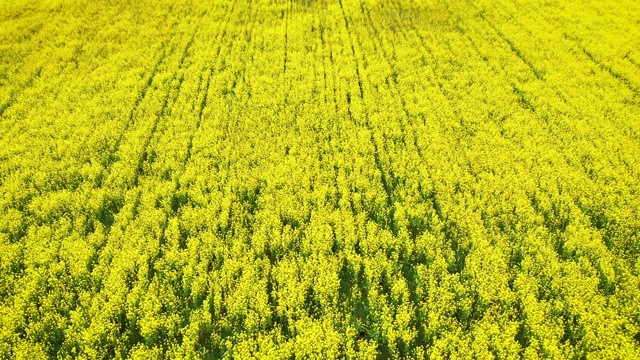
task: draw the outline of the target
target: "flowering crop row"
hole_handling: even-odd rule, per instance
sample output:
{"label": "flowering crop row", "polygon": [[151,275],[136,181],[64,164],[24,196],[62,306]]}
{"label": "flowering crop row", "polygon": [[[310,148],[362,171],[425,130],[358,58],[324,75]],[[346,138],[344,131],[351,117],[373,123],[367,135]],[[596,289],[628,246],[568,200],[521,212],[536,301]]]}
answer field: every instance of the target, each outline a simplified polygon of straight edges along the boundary
{"label": "flowering crop row", "polygon": [[637,358],[640,354],[640,62],[639,5],[633,1],[552,1],[348,0],[120,1],[18,0],[1,5],[0,38],[0,357],[5,358],[528,358]]}

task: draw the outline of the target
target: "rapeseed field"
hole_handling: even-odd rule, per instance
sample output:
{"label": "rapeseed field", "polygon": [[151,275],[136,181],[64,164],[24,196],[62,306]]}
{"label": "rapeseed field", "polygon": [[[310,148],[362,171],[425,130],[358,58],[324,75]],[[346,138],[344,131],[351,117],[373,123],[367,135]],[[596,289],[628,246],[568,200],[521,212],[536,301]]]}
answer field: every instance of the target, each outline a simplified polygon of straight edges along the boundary
{"label": "rapeseed field", "polygon": [[633,0],[202,0],[0,0],[0,358],[5,359],[336,359],[640,359],[640,2]]}

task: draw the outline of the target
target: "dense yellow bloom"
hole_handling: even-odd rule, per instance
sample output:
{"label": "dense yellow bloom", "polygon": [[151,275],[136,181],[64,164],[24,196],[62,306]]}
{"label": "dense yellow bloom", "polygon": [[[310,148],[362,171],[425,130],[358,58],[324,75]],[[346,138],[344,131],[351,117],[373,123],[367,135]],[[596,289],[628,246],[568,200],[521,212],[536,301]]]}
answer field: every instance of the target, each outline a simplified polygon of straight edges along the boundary
{"label": "dense yellow bloom", "polygon": [[640,357],[640,25],[640,2],[624,1],[283,0],[185,1],[0,0],[0,358],[217,358],[304,359],[351,358],[513,359],[564,358],[631,359]]}

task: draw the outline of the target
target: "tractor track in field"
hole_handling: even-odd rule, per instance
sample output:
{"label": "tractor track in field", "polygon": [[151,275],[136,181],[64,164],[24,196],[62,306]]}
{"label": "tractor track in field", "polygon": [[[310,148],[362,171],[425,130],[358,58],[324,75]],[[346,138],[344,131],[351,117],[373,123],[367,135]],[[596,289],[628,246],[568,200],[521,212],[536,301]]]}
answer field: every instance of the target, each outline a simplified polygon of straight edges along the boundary
{"label": "tractor track in field", "polygon": [[[373,147],[373,157],[374,163],[380,175],[380,181],[386,196],[385,199],[387,209],[383,219],[375,219],[382,227],[388,229],[396,236],[398,231],[392,218],[392,214],[395,201],[395,197],[394,193],[397,180],[394,174],[390,171],[386,170],[381,158],[381,147],[376,140],[375,136],[376,130],[370,120],[368,112],[365,106],[363,113],[365,117],[365,124],[370,135],[370,141]],[[350,41],[349,45],[355,66],[360,93],[360,100],[364,102],[363,80],[359,69],[360,65],[353,42],[352,36],[358,36],[353,34],[349,26],[349,22],[341,0],[340,1],[343,17],[345,25]],[[349,111],[352,121],[356,122],[350,110]],[[384,134],[382,134],[382,139],[384,147]],[[349,100],[349,108],[352,107]]]}
{"label": "tractor track in field", "polygon": [[[189,137],[187,148],[187,153],[182,163],[181,175],[177,177],[178,181],[174,185],[172,192],[173,198],[171,212],[165,214],[165,219],[162,223],[161,230],[161,244],[166,243],[166,233],[169,221],[172,216],[177,216],[181,206],[185,203],[180,201],[178,192],[181,187],[179,180],[186,171],[192,156],[194,138],[200,132],[204,116],[204,111],[208,104],[208,98],[210,89],[211,79],[214,74],[218,60],[222,51],[223,40],[227,31],[233,13],[239,1],[235,0],[228,13],[229,15],[225,21],[220,27],[225,29],[222,31],[217,31],[219,35],[215,41],[217,45],[217,49],[215,57],[216,62],[209,66],[206,78],[206,84],[203,88],[203,95],[198,108],[196,124],[195,128]],[[233,43],[225,47],[226,53],[223,58],[222,62],[230,55],[233,48]],[[180,242],[179,247],[181,248],[186,247],[186,244]],[[159,256],[163,256],[163,249],[161,246]],[[250,31],[254,30],[255,20],[252,26]],[[254,15],[252,18],[257,19]]]}
{"label": "tractor track in field", "polygon": [[[48,0],[36,15],[56,22],[11,54],[23,55],[63,20],[87,33],[86,43],[76,37],[81,31],[63,32],[50,42],[57,52],[35,83],[4,108],[10,94],[31,77],[39,61],[15,71],[20,82],[5,90],[0,105],[0,123],[8,129],[20,114],[26,119],[2,138],[0,159],[0,296],[7,319],[0,322],[0,358],[40,357],[205,358],[356,358],[493,357],[509,354],[546,354],[552,357],[601,357],[618,353],[634,359],[640,337],[632,300],[640,299],[635,270],[639,250],[634,241],[640,229],[635,172],[639,158],[633,138],[637,96],[611,77],[618,74],[636,83],[632,51],[616,44],[636,21],[613,3],[589,3],[587,11],[565,0],[544,4],[550,24],[529,3],[398,0],[383,2],[364,0],[241,0],[208,2],[154,0],[154,4],[87,4],[84,8],[58,0]],[[29,32],[30,14],[7,33]],[[597,50],[594,37],[608,31],[615,33]],[[635,13],[640,13],[633,0],[621,0]],[[38,106],[32,96],[52,97]],[[91,20],[107,24],[96,31]]]}
{"label": "tractor track in field", "polygon": [[[413,140],[413,144],[421,160],[423,160],[423,151],[418,143],[415,128],[413,128],[411,116],[407,108],[407,103],[399,88],[399,83],[396,75],[386,78],[386,83],[390,91],[399,99],[406,123],[401,123],[403,137],[402,141],[406,147],[406,138],[410,136],[407,127],[412,128],[411,136]],[[373,31],[373,35],[369,37],[376,39],[378,43],[378,45],[372,42],[377,52],[381,53],[386,62],[395,74],[399,74],[400,71],[395,64],[397,63],[397,59],[394,54],[392,62],[384,48],[384,45],[379,32],[370,16],[370,9],[366,11],[362,3],[361,8],[367,19],[370,26]]]}
{"label": "tractor track in field", "polygon": [[[166,117],[165,111],[171,92],[171,86],[170,86],[165,97],[162,108],[155,118],[151,133],[149,134],[145,143],[144,149],[140,156],[134,179],[134,184],[126,189],[130,191],[138,189],[143,184],[138,184],[137,179],[140,177],[144,163],[147,160],[144,155],[151,141],[160,118]],[[217,33],[218,45],[218,55],[219,53],[222,39],[226,33],[226,30],[229,25],[235,5],[239,0],[235,0],[233,4],[232,10],[227,12],[226,20],[219,25]],[[179,71],[182,67],[188,55],[189,50],[196,39],[196,35],[199,27],[196,26],[190,39],[184,49],[177,69],[170,84],[177,78]],[[166,237],[165,233],[168,225],[167,219],[171,216],[166,213],[165,220],[161,222],[160,243],[164,244]],[[132,213],[134,214],[134,220],[138,215],[137,209],[140,204],[141,190],[137,194],[134,198]],[[118,207],[112,210],[111,216],[115,218],[121,213],[125,204],[121,203]],[[150,85],[151,81],[157,72],[157,68],[161,62],[158,62],[152,75],[147,83]],[[204,96],[208,93],[208,86],[213,70],[211,70],[207,77],[207,89]],[[97,251],[96,258],[100,258],[101,249]],[[179,88],[177,90],[174,101],[177,100],[179,93]],[[112,241],[107,239],[107,244],[102,248],[106,247]],[[127,223],[123,231],[132,224]],[[107,228],[107,235],[109,235],[111,227]],[[162,247],[160,247],[159,254],[162,255]],[[200,19],[200,23],[205,15],[204,13]],[[177,188],[178,184],[175,184],[174,193]],[[201,124],[201,120],[199,117],[198,124]],[[152,266],[151,271],[156,271]],[[193,133],[190,139],[193,140]],[[106,261],[113,261],[107,258]],[[122,246],[115,244],[116,247]],[[212,65],[209,69],[213,69]],[[187,160],[185,158],[185,166]],[[177,87],[180,87],[182,83]]]}
{"label": "tractor track in field", "polygon": [[[194,131],[190,134],[187,146],[187,152],[183,161],[181,173],[184,174],[191,159],[193,148],[193,143],[196,136],[201,129],[202,123],[203,123],[204,111],[208,104],[211,79],[216,69],[215,63],[214,63],[208,67],[206,78],[206,83],[203,88],[203,95],[201,100],[197,109],[197,119]],[[227,32],[227,27],[228,27],[233,13],[239,1],[235,0],[229,11],[224,23],[220,25],[217,38],[214,43],[217,44],[217,50],[214,58],[218,59],[222,50],[222,42]],[[174,193],[180,189],[181,184],[177,183],[174,189]],[[228,47],[229,53],[231,50],[231,46]],[[178,208],[173,211],[176,212]],[[224,28],[221,32],[220,30]]]}
{"label": "tractor track in field", "polygon": [[[586,116],[585,111],[576,100],[563,94],[562,89],[558,84],[549,84],[545,82],[560,100],[567,106],[569,111],[554,106],[558,111],[571,116],[577,116],[584,119],[588,126],[593,129],[595,133],[603,143],[609,141],[601,132],[600,125],[590,116]],[[571,51],[574,57],[579,60],[583,57],[588,57],[589,53],[583,48],[579,40],[563,32],[562,36],[569,48],[578,48],[578,52]],[[541,126],[545,127],[550,134],[550,138],[555,139],[562,138],[567,135],[565,131],[558,129],[554,132],[553,127],[541,114],[535,114],[535,118],[540,122]],[[531,110],[535,113],[535,106],[529,98],[516,84],[512,82],[513,92],[520,99],[520,103],[523,108]],[[525,30],[529,37],[535,38],[536,34],[532,28],[524,23],[514,13],[506,12],[506,16],[516,21],[520,28]],[[621,135],[633,139],[637,139],[639,135],[635,132],[633,128],[624,128],[614,125],[612,130]],[[484,58],[471,38],[466,32],[462,31],[465,36],[472,44],[472,46],[478,54]],[[546,23],[548,28],[554,28],[547,18],[540,15],[537,18],[542,22]],[[634,97],[637,97],[637,93],[632,88],[634,84],[628,84],[630,90],[634,93]],[[489,63],[495,74],[501,72]],[[616,117],[612,117],[612,123],[619,124]],[[605,68],[597,67],[601,71],[607,71]],[[495,31],[495,25],[491,28]],[[487,21],[485,17],[482,21]],[[455,15],[460,20],[459,16]],[[449,10],[452,15],[454,14]]]}
{"label": "tractor track in field", "polygon": [[[168,83],[169,87],[163,101],[161,109],[154,119],[151,129],[144,143],[142,152],[138,161],[134,175],[133,187],[139,187],[139,178],[143,171],[144,164],[148,159],[148,153],[150,144],[156,133],[159,122],[168,116],[166,112],[171,95],[171,85],[178,77],[179,71],[183,69],[184,62],[193,43],[195,35],[195,31],[194,33],[184,49],[182,56],[172,78]],[[176,93],[173,103],[179,95],[182,85],[182,81],[180,81],[175,89]]]}
{"label": "tractor track in field", "polygon": [[[578,39],[569,36],[565,33],[562,33],[563,39],[577,47],[580,51],[576,58],[582,55],[586,56],[591,61],[602,71],[623,82],[633,93],[637,95],[631,83],[625,83],[624,79],[617,78],[617,73],[607,66],[599,62],[583,47]],[[559,147],[566,147],[566,133],[560,129],[553,127],[546,122],[539,113],[534,116],[539,121],[542,128],[550,135],[547,137]],[[583,113],[575,101],[568,99],[562,94],[558,85],[550,84],[549,86],[560,99],[576,114],[581,114]],[[600,131],[599,127],[589,120],[586,121],[589,127],[593,129],[596,135],[603,144],[609,141]],[[523,23],[512,13],[507,13],[510,18],[516,20],[522,30],[523,29],[532,37],[537,36],[530,27]],[[586,218],[592,218],[594,214],[591,214],[578,204],[579,212],[583,214]],[[481,57],[482,55],[469,35],[464,32],[465,37],[473,44],[473,48]],[[549,233],[558,238],[553,241],[560,241],[557,233],[554,228],[545,225],[548,229]],[[499,33],[498,29],[482,15],[482,20],[490,24],[495,33]],[[590,170],[581,165],[581,170],[593,181],[591,177]],[[634,176],[631,168],[625,165],[625,169],[630,176]],[[616,128],[615,131],[622,136],[626,136],[622,130]],[[542,216],[547,216],[534,206],[533,209]],[[520,95],[519,89],[512,83],[514,87],[514,93]],[[589,140],[591,144],[597,147],[597,142],[593,140]],[[500,73],[494,67],[489,64],[496,74]],[[547,22],[548,26],[553,28],[544,17],[542,21]],[[564,256],[559,253],[561,257]]]}
{"label": "tractor track in field", "polygon": [[[578,50],[577,53],[572,51],[573,56],[579,60],[583,57],[587,58],[597,66],[599,70],[607,73],[625,85],[634,95],[634,97],[638,97],[639,92],[639,88],[629,80],[625,77],[619,74],[609,67],[601,67],[599,63],[592,60],[596,60],[589,58],[590,53],[583,47],[579,39],[569,36],[566,32],[561,35],[567,43],[568,47],[574,47]],[[584,111],[578,103],[573,99],[566,96],[562,93],[561,88],[558,84],[549,84],[549,86],[556,95],[576,114],[584,115]],[[515,20],[521,29],[525,30],[529,37],[535,38],[536,34],[530,26],[522,22],[520,18],[515,14],[507,11],[506,14],[511,19]],[[555,28],[549,19],[539,14],[537,18],[542,22],[546,23],[546,27],[551,29]],[[597,126],[595,126],[590,121],[588,125],[597,130]],[[622,130],[616,127],[616,130],[621,134],[625,134]],[[484,15],[482,20],[489,22]],[[637,132],[633,137],[638,138]],[[497,32],[493,24],[492,29]],[[465,33],[466,37],[471,40],[469,36]],[[607,68],[612,71],[610,73]],[[474,43],[474,48],[477,48]],[[621,77],[616,77],[618,75]]]}
{"label": "tractor track in field", "polygon": [[[122,130],[114,143],[109,150],[103,165],[103,170],[100,178],[108,178],[111,173],[112,167],[118,160],[116,155],[120,148],[123,140],[130,127],[135,124],[136,112],[142,103],[146,98],[148,92],[152,86],[161,66],[167,57],[172,55],[176,49],[176,45],[172,46],[167,53],[167,45],[171,44],[176,34],[175,28],[178,23],[177,20],[169,26],[172,30],[167,38],[160,44],[158,53],[159,55],[152,68],[142,77],[144,80],[132,107],[127,117]],[[163,18],[165,23],[169,12]],[[105,186],[104,182],[100,182],[100,187]]]}
{"label": "tractor track in field", "polygon": [[[64,63],[56,73],[49,76],[54,79],[60,78],[67,70],[72,62],[75,66],[74,70],[78,68],[78,58],[82,52],[82,49],[93,40],[99,32],[99,28],[105,22],[103,21],[98,24],[93,24],[93,28],[90,28],[88,37],[85,35],[80,42],[80,44],[75,47],[69,60]],[[41,75],[44,65],[40,65],[38,68],[25,84],[12,92],[10,99],[0,106],[0,119],[9,110],[24,91],[32,87],[35,80],[41,77]],[[10,134],[17,125],[21,122],[17,119],[16,119],[10,129],[4,132],[4,134]],[[55,91],[56,96],[65,88],[63,87],[59,87]],[[169,12],[166,12],[162,20],[165,22]],[[39,29],[40,31],[43,25],[39,25]]]}

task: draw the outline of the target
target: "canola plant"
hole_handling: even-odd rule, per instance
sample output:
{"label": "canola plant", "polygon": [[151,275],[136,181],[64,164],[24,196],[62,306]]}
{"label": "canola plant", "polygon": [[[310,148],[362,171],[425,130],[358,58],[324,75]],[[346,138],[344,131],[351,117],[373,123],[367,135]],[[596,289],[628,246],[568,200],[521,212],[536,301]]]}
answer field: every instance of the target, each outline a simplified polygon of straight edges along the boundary
{"label": "canola plant", "polygon": [[640,354],[640,1],[443,0],[147,0],[0,0],[0,358],[265,359],[401,358],[456,359],[634,359]]}

